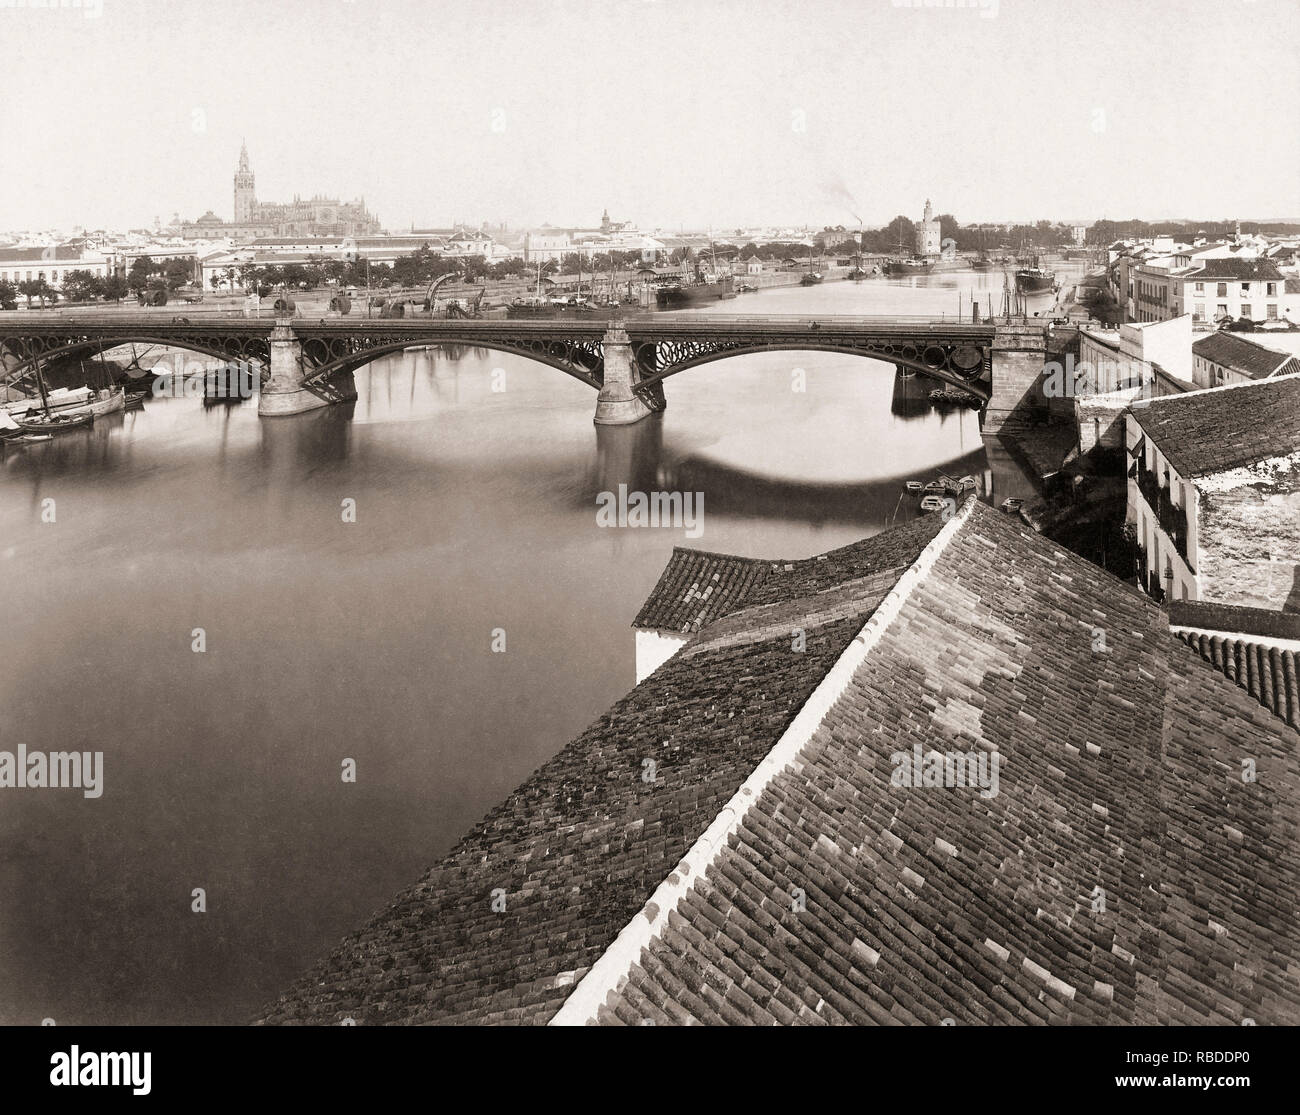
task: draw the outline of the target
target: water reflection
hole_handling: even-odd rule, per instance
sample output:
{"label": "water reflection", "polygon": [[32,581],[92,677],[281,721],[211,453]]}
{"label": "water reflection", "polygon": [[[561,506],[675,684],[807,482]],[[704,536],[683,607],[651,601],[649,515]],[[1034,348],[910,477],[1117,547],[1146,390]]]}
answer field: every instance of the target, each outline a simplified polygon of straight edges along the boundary
{"label": "water reflection", "polygon": [[[239,1022],[425,868],[494,803],[628,689],[635,675],[630,623],[683,531],[600,528],[594,510],[599,491],[681,489],[704,492],[705,534],[687,544],[757,556],[803,557],[847,543],[918,512],[902,491],[903,478],[970,473],[992,494],[1020,494],[1015,463],[983,445],[974,411],[932,412],[925,378],[898,380],[891,366],[839,353],[767,353],[724,360],[669,379],[665,413],[632,427],[594,427],[594,392],[557,371],[491,350],[468,348],[390,356],[357,374],[357,400],[292,418],[258,419],[255,399],[205,407],[200,398],[165,398],[46,443],[0,446],[0,573],[11,588],[0,633],[0,746],[83,746],[105,751],[105,797],[95,802],[51,792],[6,798],[0,816],[0,1022]],[[814,292],[819,313],[861,304],[867,285],[834,284]],[[209,889],[207,919],[188,913],[192,887]],[[359,783],[344,788],[337,774],[343,756],[357,760]],[[491,654],[490,633],[507,630],[509,653]],[[208,634],[205,654],[190,650],[196,626]],[[41,522],[45,499],[56,500],[57,522]],[[356,523],[343,521],[342,500],[355,500]]]}

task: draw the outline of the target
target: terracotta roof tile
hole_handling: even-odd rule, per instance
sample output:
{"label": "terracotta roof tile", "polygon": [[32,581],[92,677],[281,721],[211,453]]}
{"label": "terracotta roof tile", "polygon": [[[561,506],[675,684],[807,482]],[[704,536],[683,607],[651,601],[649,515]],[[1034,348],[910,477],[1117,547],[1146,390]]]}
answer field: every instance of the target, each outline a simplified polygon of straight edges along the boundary
{"label": "terracotta roof tile", "polygon": [[[1296,735],[1215,674],[1168,633],[1162,613],[1139,593],[979,506],[886,631],[795,763],[766,788],[674,917],[695,929],[656,939],[643,955],[645,971],[688,964],[713,981],[719,1000],[741,979],[757,1022],[785,988],[827,1004],[819,1013],[794,1011],[780,1021],[1035,1023],[1186,1023],[1295,1022],[1300,1016],[1296,905],[1300,874],[1292,803],[1300,786]],[[916,744],[937,748],[994,746],[1004,759],[997,796],[890,786],[891,756]],[[757,895],[785,896],[793,885],[806,891],[807,910],[760,906]],[[735,1023],[711,998],[691,1007],[691,1018],[705,1023]],[[1251,785],[1239,779],[1240,755],[1249,753],[1268,774]],[[1107,629],[1107,654],[1090,649],[1094,624]],[[719,963],[722,920],[726,938],[745,942]]]}
{"label": "terracotta roof tile", "polygon": [[1129,410],[1144,432],[1185,480],[1258,462],[1268,458],[1286,456],[1300,450],[1300,376],[1286,376],[1240,386],[1199,391],[1135,402]]}
{"label": "terracotta roof tile", "polygon": [[[610,992],[595,1020],[608,1024],[1043,1023],[1267,1023],[1300,1021],[1300,950],[1296,930],[1300,867],[1293,805],[1300,788],[1296,733],[1250,694],[1296,693],[1285,666],[1210,639],[1211,666],[1169,633],[1165,615],[1145,596],[979,503],[955,529],[929,572],[909,590],[795,760],[768,782]],[[626,928],[649,914],[644,905],[763,758],[939,526],[934,515],[861,544],[752,578],[682,650],[522,785],[422,879],[289,990],[266,1015],[266,1022],[547,1022]],[[892,756],[914,747],[999,756],[999,792],[891,785]],[[788,624],[806,628],[807,651],[792,653]],[[1254,758],[1258,780],[1241,781],[1241,756]],[[643,758],[659,762],[656,782],[641,782]],[[1093,627],[1104,627],[1108,652],[1092,652]],[[495,887],[506,891],[506,911],[490,908]]]}

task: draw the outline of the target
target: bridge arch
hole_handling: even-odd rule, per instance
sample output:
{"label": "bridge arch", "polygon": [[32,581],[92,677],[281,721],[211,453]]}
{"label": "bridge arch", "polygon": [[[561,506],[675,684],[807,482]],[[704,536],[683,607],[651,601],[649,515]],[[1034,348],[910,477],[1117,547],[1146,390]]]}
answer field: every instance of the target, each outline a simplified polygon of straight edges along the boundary
{"label": "bridge arch", "polygon": [[603,358],[600,343],[582,344],[571,341],[538,339],[525,346],[489,337],[468,336],[442,339],[412,337],[376,345],[342,355],[334,353],[329,342],[321,338],[309,337],[302,340],[303,361],[308,367],[304,377],[304,386],[315,385],[337,374],[356,371],[385,356],[418,348],[456,346],[488,349],[528,359],[552,367],[597,390],[603,385]]}
{"label": "bridge arch", "polygon": [[887,364],[903,366],[967,392],[987,403],[989,396],[988,387],[978,380],[984,366],[983,360],[972,368],[970,374],[963,375],[947,367],[949,353],[940,345],[928,344],[882,346],[878,349],[801,339],[795,340],[711,349],[673,361],[656,371],[650,371],[642,357],[642,349],[654,349],[654,343],[635,345],[642,374],[636,388],[648,388],[686,370],[740,356],[785,351],[812,351],[831,352],[860,357]]}
{"label": "bridge arch", "polygon": [[236,338],[216,337],[209,340],[160,336],[142,332],[137,335],[103,337],[80,339],[62,344],[42,344],[43,338],[9,339],[0,345],[0,356],[7,355],[17,357],[17,362],[7,366],[0,373],[0,379],[7,381],[22,377],[32,371],[38,362],[67,359],[85,359],[116,348],[135,344],[156,346],[195,352],[226,361],[258,361],[264,368],[269,366],[269,347],[265,337]]}

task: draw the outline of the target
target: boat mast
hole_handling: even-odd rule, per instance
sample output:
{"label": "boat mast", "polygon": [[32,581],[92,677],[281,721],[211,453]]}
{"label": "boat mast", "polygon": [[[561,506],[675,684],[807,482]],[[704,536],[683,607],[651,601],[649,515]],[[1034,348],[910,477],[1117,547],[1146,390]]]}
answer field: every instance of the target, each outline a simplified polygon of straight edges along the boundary
{"label": "boat mast", "polygon": [[38,357],[36,363],[36,370],[38,386],[45,414],[47,418],[50,416],[50,410],[47,393],[42,371],[40,358]]}

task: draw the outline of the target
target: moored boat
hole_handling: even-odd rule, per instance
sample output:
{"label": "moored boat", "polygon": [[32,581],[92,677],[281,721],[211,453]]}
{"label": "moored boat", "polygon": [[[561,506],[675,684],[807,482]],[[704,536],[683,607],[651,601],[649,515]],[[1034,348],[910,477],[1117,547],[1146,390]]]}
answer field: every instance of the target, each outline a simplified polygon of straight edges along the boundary
{"label": "moored boat", "polygon": [[93,424],[95,415],[87,410],[80,413],[65,413],[36,416],[17,420],[19,426],[24,432],[50,434],[86,427]]}
{"label": "moored boat", "polygon": [[655,290],[656,304],[661,308],[670,308],[732,298],[735,294],[733,278],[730,274],[716,275],[701,274],[693,281],[672,282],[660,285]]}
{"label": "moored boat", "polygon": [[22,436],[25,433],[21,427],[7,411],[0,410],[0,440],[7,440],[11,438]]}
{"label": "moored boat", "polygon": [[928,260],[912,258],[894,258],[885,263],[885,274],[892,276],[904,276],[930,273],[933,269],[933,265]]}
{"label": "moored boat", "polygon": [[946,499],[940,495],[927,495],[921,500],[920,505],[921,511],[927,513],[943,510],[946,505]]}
{"label": "moored boat", "polygon": [[44,397],[14,400],[0,405],[0,409],[15,417],[20,417],[30,411],[47,409],[52,412],[58,412],[74,410],[84,407],[94,398],[94,393],[88,386],[79,388],[59,388],[45,392]]}
{"label": "moored boat", "polygon": [[[126,397],[124,389],[119,388],[115,389],[104,389],[83,409],[89,412],[92,416],[97,417],[125,410]],[[83,411],[79,409],[68,413],[79,414]]]}
{"label": "moored boat", "polygon": [[909,494],[918,495],[922,493],[924,486],[922,482],[917,480],[909,480],[905,482],[905,489]]}

